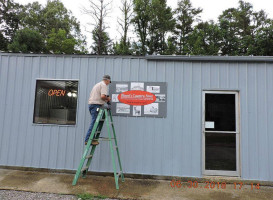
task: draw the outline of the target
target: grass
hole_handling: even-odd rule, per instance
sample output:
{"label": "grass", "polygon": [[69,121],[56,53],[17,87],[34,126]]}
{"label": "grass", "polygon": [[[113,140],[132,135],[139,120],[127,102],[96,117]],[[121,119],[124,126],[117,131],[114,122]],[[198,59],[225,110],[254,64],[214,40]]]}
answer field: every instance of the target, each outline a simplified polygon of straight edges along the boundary
{"label": "grass", "polygon": [[86,193],[82,193],[84,194],[79,194],[78,193],[77,198],[81,198],[81,200],[89,200],[102,199],[106,199],[107,197],[102,195],[98,195],[96,196]]}

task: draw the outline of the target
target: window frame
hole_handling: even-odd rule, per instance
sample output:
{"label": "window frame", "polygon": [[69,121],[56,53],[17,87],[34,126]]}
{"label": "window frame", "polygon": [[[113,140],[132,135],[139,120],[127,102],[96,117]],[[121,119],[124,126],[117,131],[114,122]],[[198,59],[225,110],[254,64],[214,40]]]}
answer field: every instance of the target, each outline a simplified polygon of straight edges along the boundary
{"label": "window frame", "polygon": [[[240,91],[238,90],[223,90],[219,89],[221,90],[203,90],[202,93],[202,128],[201,132],[202,136],[202,149],[201,147],[202,153],[202,175],[205,176],[224,176],[237,177],[241,177],[241,141],[240,114]],[[206,170],[205,167],[205,133],[217,133],[221,134],[222,133],[226,133],[235,134],[236,138],[236,171],[215,170]],[[235,98],[236,120],[236,131],[206,131],[205,128],[205,95],[207,94],[235,94]]]}
{"label": "window frame", "polygon": [[[79,100],[80,82],[80,80],[78,79],[63,79],[45,78],[37,78],[35,79],[34,96],[33,106],[32,119],[32,126],[50,126],[67,127],[77,127],[78,122],[78,118]],[[77,81],[78,83],[77,99],[76,114],[76,119],[75,124],[65,124],[47,123],[35,123],[34,120],[35,108],[36,102],[36,98],[37,82],[40,81]]]}

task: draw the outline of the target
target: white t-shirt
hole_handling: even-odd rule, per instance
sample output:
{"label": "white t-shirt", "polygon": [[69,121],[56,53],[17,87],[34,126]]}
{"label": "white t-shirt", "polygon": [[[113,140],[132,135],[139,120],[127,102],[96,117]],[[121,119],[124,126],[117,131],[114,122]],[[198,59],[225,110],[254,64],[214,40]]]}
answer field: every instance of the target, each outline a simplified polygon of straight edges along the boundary
{"label": "white t-shirt", "polygon": [[90,98],[89,96],[88,104],[98,104],[102,105],[107,101],[105,101],[101,99],[101,95],[107,95],[108,93],[108,88],[106,84],[105,85],[104,81],[100,81],[102,82],[97,83],[93,88],[90,93]]}

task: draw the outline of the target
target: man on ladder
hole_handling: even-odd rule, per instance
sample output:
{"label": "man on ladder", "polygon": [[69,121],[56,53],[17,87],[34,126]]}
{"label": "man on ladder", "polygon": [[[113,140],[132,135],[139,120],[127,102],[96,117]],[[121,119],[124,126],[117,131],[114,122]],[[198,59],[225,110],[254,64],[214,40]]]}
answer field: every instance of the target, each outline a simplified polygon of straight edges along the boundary
{"label": "man on ladder", "polygon": [[[89,138],[93,127],[97,117],[98,113],[98,109],[107,102],[110,102],[111,98],[107,96],[108,92],[107,84],[108,86],[111,82],[111,79],[109,75],[104,75],[102,81],[96,84],[93,88],[90,93],[90,96],[88,101],[88,105],[89,111],[91,115],[91,123],[89,128],[86,134],[85,141],[85,146],[87,143]],[[93,140],[91,144],[94,145],[96,145],[100,143],[96,140]]]}
{"label": "man on ladder", "polygon": [[[105,75],[102,82],[97,83],[93,88],[90,94],[89,103],[89,109],[92,119],[90,126],[86,135],[85,142],[86,146],[79,165],[73,180],[72,185],[76,185],[80,175],[86,177],[89,168],[97,145],[99,144],[98,139],[103,140],[109,141],[111,155],[116,188],[119,189],[118,181],[120,176],[123,182],[125,181],[120,159],[118,146],[116,136],[111,110],[110,103],[110,99],[107,94],[107,85],[111,84],[111,79],[109,75]],[[108,137],[100,137],[104,121],[107,127]],[[119,169],[119,173],[116,164],[115,153],[116,153]],[[103,106],[107,101],[108,106]]]}

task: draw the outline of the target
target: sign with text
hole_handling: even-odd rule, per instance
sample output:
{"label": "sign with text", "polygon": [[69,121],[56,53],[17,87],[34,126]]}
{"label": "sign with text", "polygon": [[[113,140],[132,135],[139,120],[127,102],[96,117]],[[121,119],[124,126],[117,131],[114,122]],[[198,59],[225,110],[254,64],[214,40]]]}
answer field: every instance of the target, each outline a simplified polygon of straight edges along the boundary
{"label": "sign with text", "polygon": [[149,92],[138,90],[130,90],[132,91],[127,91],[122,93],[118,95],[118,100],[123,103],[125,104],[134,105],[147,105],[152,103],[156,101],[156,96],[153,94]]}
{"label": "sign with text", "polygon": [[123,81],[119,82],[117,81],[113,81],[109,86],[109,94],[112,100],[112,104],[111,106],[112,110],[112,114],[118,116],[146,117],[162,117],[160,118],[166,117],[167,113],[167,82],[135,82],[137,81],[129,82]]}
{"label": "sign with text", "polygon": [[66,90],[58,89],[59,90],[55,89],[49,89],[48,92],[48,96],[65,96]]}

